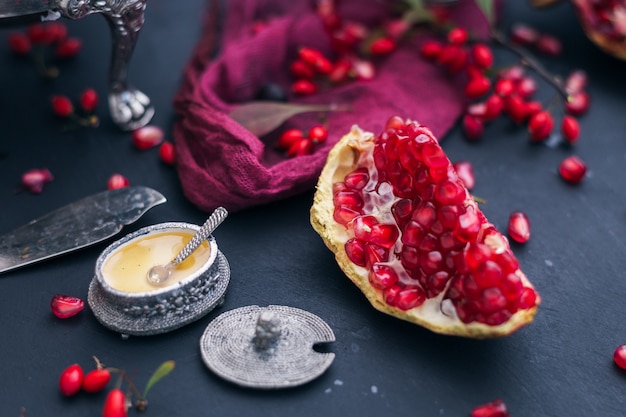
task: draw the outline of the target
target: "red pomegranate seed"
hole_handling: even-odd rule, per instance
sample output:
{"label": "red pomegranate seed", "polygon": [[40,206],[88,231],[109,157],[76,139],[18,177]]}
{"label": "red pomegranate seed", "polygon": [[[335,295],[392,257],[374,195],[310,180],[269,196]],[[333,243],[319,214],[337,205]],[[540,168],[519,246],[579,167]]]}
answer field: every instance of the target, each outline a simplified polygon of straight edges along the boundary
{"label": "red pomegranate seed", "polygon": [[476,140],[482,137],[484,130],[484,126],[482,121],[476,117],[467,114],[463,117],[462,124],[463,130],[466,136],[470,140]]}
{"label": "red pomegranate seed", "polygon": [[382,56],[387,55],[394,51],[396,47],[396,42],[391,38],[387,37],[383,37],[375,40],[371,43],[369,49],[371,54],[377,56]]}
{"label": "red pomegranate seed", "polygon": [[537,40],[536,45],[538,51],[544,54],[552,56],[559,56],[562,52],[562,45],[560,41],[556,37],[545,34],[541,34]]}
{"label": "red pomegranate seed", "polygon": [[83,379],[82,388],[85,392],[92,393],[100,392],[107,386],[111,379],[111,372],[107,369],[94,369],[86,374]]}
{"label": "red pomegranate seed", "polygon": [[300,140],[304,138],[304,134],[303,134],[302,130],[293,128],[295,129],[289,129],[283,132],[280,136],[277,143],[278,148],[287,150],[293,143]]}
{"label": "red pomegranate seed", "polygon": [[168,165],[174,165],[176,162],[176,157],[175,148],[173,143],[168,141],[164,141],[159,148],[159,156],[162,162]]}
{"label": "red pomegranate seed", "polygon": [[371,80],[375,77],[376,73],[375,67],[374,67],[373,63],[367,60],[357,59],[353,59],[351,63],[352,67],[351,69],[355,76],[358,80],[367,81]]}
{"label": "red pomegranate seed", "polygon": [[82,40],[75,38],[67,38],[57,45],[55,52],[55,57],[65,59],[72,58],[77,55],[80,51],[82,47]]}
{"label": "red pomegranate seed", "polygon": [[118,173],[116,173],[111,176],[108,180],[107,184],[107,188],[110,190],[123,188],[127,187],[131,184],[130,183],[128,179],[122,175]]}
{"label": "red pomegranate seed", "polygon": [[478,68],[483,69],[488,69],[492,67],[494,59],[491,49],[487,45],[478,43],[474,45],[471,50],[471,55],[474,63]]}
{"label": "red pomegranate seed", "polygon": [[53,314],[57,317],[63,319],[72,317],[76,315],[81,312],[84,308],[84,301],[78,297],[67,295],[56,294],[52,297],[51,302],[51,309]]}
{"label": "red pomegranate seed", "polygon": [[326,141],[328,137],[328,132],[326,128],[323,126],[319,125],[311,128],[308,133],[307,137],[313,141],[313,143],[318,143]]}
{"label": "red pomegranate seed", "polygon": [[15,53],[19,55],[27,55],[31,51],[32,47],[31,41],[27,35],[23,33],[13,33],[8,36],[8,41],[10,49]]}
{"label": "red pomegranate seed", "polygon": [[561,131],[565,140],[571,144],[575,144],[578,140],[580,132],[580,127],[578,121],[572,116],[567,115],[563,117],[561,125]]}
{"label": "red pomegranate seed", "polygon": [[399,280],[398,276],[394,269],[388,265],[384,264],[374,264],[368,274],[369,281],[374,287],[383,290],[389,288],[398,282]]}
{"label": "red pomegranate seed", "polygon": [[572,115],[576,116],[580,116],[586,113],[589,107],[590,103],[590,99],[588,94],[584,91],[579,91],[579,92],[572,94],[568,100],[565,105],[566,112]]}
{"label": "red pomegranate seed", "polygon": [[61,95],[56,95],[51,98],[52,109],[54,113],[58,116],[63,117],[68,117],[74,113],[74,107],[71,101],[68,97]]}
{"label": "red pomegranate seed", "polygon": [[581,70],[575,70],[569,75],[565,81],[564,86],[566,91],[570,94],[574,94],[584,90],[587,83],[587,75],[585,71]]}
{"label": "red pomegranate seed", "polygon": [[344,59],[340,59],[336,62],[332,71],[328,76],[329,81],[334,84],[342,83],[347,80],[351,76],[350,72],[352,68],[351,62],[347,59],[343,58]]}
{"label": "red pomegranate seed", "polygon": [[495,399],[494,401],[475,407],[471,412],[471,417],[509,417],[509,413],[505,403],[499,399]]}
{"label": "red pomegranate seed", "polygon": [[148,125],[135,130],[132,133],[132,140],[133,144],[137,149],[142,150],[146,150],[155,147],[159,145],[163,142],[164,138],[164,131],[160,127],[152,125]]}
{"label": "red pomegranate seed", "polygon": [[547,111],[540,111],[532,116],[529,122],[528,126],[528,130],[532,141],[543,141],[549,137],[552,131],[554,123],[551,114]]}
{"label": "red pomegranate seed", "polygon": [[539,32],[533,28],[527,25],[521,24],[515,24],[511,29],[511,41],[523,45],[530,45],[535,43],[539,38]]}
{"label": "red pomegranate seed", "polygon": [[566,181],[573,184],[577,184],[581,182],[585,175],[587,170],[587,165],[578,157],[573,155],[566,158],[560,163],[559,168],[559,173],[562,178]]}
{"label": "red pomegranate seed", "polygon": [[292,157],[308,155],[313,153],[313,141],[308,138],[304,138],[297,141],[292,144],[287,151],[287,156]]}
{"label": "red pomegranate seed", "polygon": [[317,85],[310,80],[306,79],[299,79],[292,84],[291,89],[294,94],[306,96],[304,95],[311,95],[317,92]]}
{"label": "red pomegranate seed", "polygon": [[525,213],[519,211],[515,211],[510,214],[508,222],[508,233],[511,238],[515,241],[519,243],[525,243],[529,240],[530,236],[530,223],[528,218]]}
{"label": "red pomegranate seed", "polygon": [[443,49],[443,46],[439,41],[430,40],[423,43],[420,48],[420,53],[425,59],[432,60],[437,60]]}
{"label": "red pomegranate seed", "polygon": [[52,174],[49,170],[44,168],[45,169],[33,169],[25,172],[22,176],[22,184],[25,188],[34,193],[41,193],[45,184],[52,181],[54,178]]}
{"label": "red pomegranate seed", "polygon": [[81,94],[80,99],[80,106],[85,112],[90,113],[94,111],[97,106],[98,102],[98,94],[93,88],[89,88],[84,90]]}
{"label": "red pomegranate seed", "polygon": [[297,60],[292,62],[290,66],[290,72],[293,77],[297,79],[312,79],[314,76],[314,69],[310,65],[305,62],[301,60]]}
{"label": "red pomegranate seed", "polygon": [[464,92],[467,97],[471,99],[475,99],[480,97],[486,94],[490,90],[491,86],[490,79],[484,76],[480,76],[472,79],[466,84]]}
{"label": "red pomegranate seed", "polygon": [[73,396],[79,392],[82,386],[84,375],[82,368],[77,364],[72,364],[62,371],[59,380],[59,387],[62,394],[66,396]]}
{"label": "red pomegranate seed", "polygon": [[470,190],[474,187],[475,183],[475,178],[472,164],[468,161],[456,161],[453,165],[457,174],[464,184],[467,189]]}
{"label": "red pomegranate seed", "polygon": [[451,44],[459,45],[463,45],[468,39],[468,34],[466,30],[462,28],[457,27],[452,29],[448,32],[447,39]]}
{"label": "red pomegranate seed", "polygon": [[385,127],[387,129],[396,129],[403,128],[405,125],[404,119],[399,116],[396,115],[391,117],[387,120]]}
{"label": "red pomegranate seed", "polygon": [[615,364],[621,368],[626,370],[626,345],[621,345],[616,348],[614,352],[613,357]]}

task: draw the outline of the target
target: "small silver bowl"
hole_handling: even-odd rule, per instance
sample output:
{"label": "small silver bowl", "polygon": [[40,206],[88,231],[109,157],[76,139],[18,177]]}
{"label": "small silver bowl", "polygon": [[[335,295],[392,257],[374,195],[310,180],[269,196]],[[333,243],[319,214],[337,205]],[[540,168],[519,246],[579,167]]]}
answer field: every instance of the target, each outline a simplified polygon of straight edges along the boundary
{"label": "small silver bowl", "polygon": [[215,239],[212,235],[208,240],[210,250],[209,257],[199,268],[180,281],[144,292],[126,292],[112,287],[103,275],[103,265],[109,256],[124,245],[152,234],[167,232],[189,232],[194,233],[201,227],[193,224],[178,222],[170,222],[148,226],[129,234],[108,246],[97,259],[94,277],[90,284],[88,294],[88,303],[97,319],[104,326],[125,336],[134,335],[154,335],[174,330],[199,319],[215,308],[222,305],[224,297],[230,278],[230,267],[225,257],[219,250]]}

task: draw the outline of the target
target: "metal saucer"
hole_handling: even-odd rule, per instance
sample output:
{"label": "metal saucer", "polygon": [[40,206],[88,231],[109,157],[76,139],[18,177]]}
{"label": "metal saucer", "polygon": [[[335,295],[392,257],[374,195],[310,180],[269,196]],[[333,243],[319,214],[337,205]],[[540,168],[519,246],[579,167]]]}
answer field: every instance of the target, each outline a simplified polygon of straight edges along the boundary
{"label": "metal saucer", "polygon": [[264,389],[277,389],[297,386],[309,382],[324,373],[334,360],[335,354],[331,352],[318,352],[313,349],[315,344],[334,342],[335,338],[333,331],[321,318],[304,310],[285,306],[271,305],[266,307],[248,306],[225,312],[210,322],[200,340],[200,347],[203,360],[207,367],[224,379],[241,386]]}

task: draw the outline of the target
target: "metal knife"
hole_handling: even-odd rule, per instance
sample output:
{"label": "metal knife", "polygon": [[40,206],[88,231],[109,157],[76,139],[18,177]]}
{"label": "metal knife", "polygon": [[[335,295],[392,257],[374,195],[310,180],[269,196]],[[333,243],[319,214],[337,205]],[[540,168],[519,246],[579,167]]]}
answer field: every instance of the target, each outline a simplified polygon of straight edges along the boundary
{"label": "metal knife", "polygon": [[151,208],[166,201],[164,196],[151,188],[139,186],[132,186],[119,189],[106,191],[90,196],[69,204],[28,223],[0,237],[0,273],[82,248],[104,240],[120,232],[123,226],[133,223]]}

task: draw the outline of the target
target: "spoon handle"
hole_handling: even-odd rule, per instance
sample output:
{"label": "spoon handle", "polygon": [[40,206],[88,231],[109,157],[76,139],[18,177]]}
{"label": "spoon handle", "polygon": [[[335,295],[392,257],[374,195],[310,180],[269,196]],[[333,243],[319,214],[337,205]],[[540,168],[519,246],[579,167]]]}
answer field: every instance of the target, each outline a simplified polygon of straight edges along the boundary
{"label": "spoon handle", "polygon": [[200,246],[204,240],[206,240],[217,227],[221,224],[228,214],[227,210],[222,207],[218,207],[210,216],[192,238],[172,261],[172,265],[177,265],[183,261]]}

